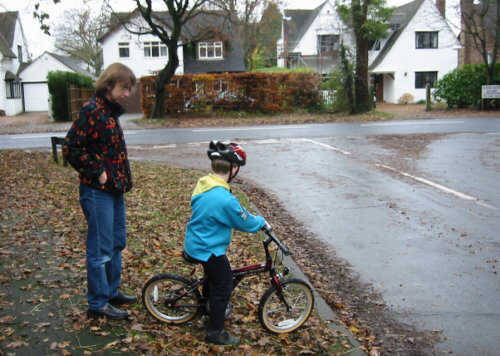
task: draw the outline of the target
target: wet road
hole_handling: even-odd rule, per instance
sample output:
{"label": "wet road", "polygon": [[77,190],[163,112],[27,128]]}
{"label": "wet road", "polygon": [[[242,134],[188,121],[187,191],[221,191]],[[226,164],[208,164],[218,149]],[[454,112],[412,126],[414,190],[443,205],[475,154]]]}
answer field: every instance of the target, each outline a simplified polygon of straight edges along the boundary
{"label": "wet road", "polygon": [[[357,124],[302,125],[285,128],[260,128],[253,130],[242,128],[154,131],[143,137],[139,131],[127,136],[131,157],[152,159],[189,167],[208,169],[204,143],[212,137],[242,141],[251,159],[240,175],[257,183],[277,195],[291,213],[320,239],[332,245],[340,256],[350,262],[363,281],[372,283],[401,320],[426,330],[442,330],[446,339],[438,349],[460,355],[497,355],[500,348],[500,165],[500,119],[427,120]],[[434,137],[420,154],[412,155],[403,150],[389,149],[377,135],[407,135],[416,133],[439,133],[444,135]],[[158,145],[147,151],[137,144]],[[0,148],[9,140],[0,136]],[[413,141],[409,140],[402,145],[411,146]]]}

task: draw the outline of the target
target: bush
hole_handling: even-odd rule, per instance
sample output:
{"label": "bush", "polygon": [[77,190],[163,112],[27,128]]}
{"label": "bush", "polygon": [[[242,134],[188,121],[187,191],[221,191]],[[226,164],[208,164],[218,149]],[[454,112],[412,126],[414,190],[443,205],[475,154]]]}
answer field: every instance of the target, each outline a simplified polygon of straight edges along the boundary
{"label": "bush", "polygon": [[[486,72],[484,64],[473,64],[466,65],[462,68],[454,70],[435,83],[435,90],[433,95],[436,100],[445,100],[447,104],[448,108],[464,108],[474,106],[479,108],[481,101],[481,86],[486,84]],[[500,83],[500,63],[496,64],[496,72],[495,83]]]}
{"label": "bush", "polygon": [[414,98],[412,94],[408,93],[405,93],[399,98],[398,103],[401,104],[409,104],[414,102]]}
{"label": "bush", "polygon": [[335,112],[347,112],[351,111],[351,105],[348,98],[345,84],[346,80],[345,74],[342,70],[338,69],[333,69],[330,73],[329,79],[324,83],[322,89],[326,90],[330,92],[334,93],[333,98],[327,109],[331,110]]}
{"label": "bush", "polygon": [[69,90],[70,86],[73,86],[81,88],[90,88],[93,86],[93,82],[91,78],[74,72],[58,71],[50,71],[47,76],[48,82],[48,87],[51,98],[52,112],[55,121],[71,121],[71,116],[69,110]]}

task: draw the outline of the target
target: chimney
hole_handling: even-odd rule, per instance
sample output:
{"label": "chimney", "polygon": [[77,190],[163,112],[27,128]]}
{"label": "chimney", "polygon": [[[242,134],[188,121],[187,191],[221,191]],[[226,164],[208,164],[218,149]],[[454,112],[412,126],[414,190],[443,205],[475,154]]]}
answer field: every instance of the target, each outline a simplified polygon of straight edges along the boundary
{"label": "chimney", "polygon": [[439,11],[443,17],[444,18],[446,18],[446,0],[436,0],[436,6]]}

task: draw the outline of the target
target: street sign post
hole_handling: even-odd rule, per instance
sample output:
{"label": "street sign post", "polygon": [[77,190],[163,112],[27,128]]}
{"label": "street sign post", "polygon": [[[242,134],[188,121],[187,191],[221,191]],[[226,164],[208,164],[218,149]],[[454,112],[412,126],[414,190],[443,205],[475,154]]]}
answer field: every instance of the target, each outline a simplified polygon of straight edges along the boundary
{"label": "street sign post", "polygon": [[481,111],[482,109],[483,111],[485,102],[483,101],[486,99],[500,99],[500,85],[482,85],[481,96]]}

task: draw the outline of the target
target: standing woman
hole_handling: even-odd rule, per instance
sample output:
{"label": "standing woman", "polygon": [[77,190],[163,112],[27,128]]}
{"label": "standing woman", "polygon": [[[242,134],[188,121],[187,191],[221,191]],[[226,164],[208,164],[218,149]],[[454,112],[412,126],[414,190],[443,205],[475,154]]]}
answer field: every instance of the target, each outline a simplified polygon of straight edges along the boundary
{"label": "standing woman", "polygon": [[74,121],[65,139],[63,154],[66,160],[79,172],[80,182],[80,203],[88,225],[86,244],[86,258],[88,293],[88,318],[95,318],[105,316],[111,319],[124,319],[128,317],[128,312],[115,306],[136,302],[136,297],[123,294],[119,289],[122,267],[121,252],[126,246],[126,223],[124,193],[132,189],[132,179],[123,132],[118,119],[124,111],[118,101],[129,96],[136,83],[136,76],[127,66],[115,62],[105,69],[96,82],[96,92],[82,107],[79,114],[79,119]]}

